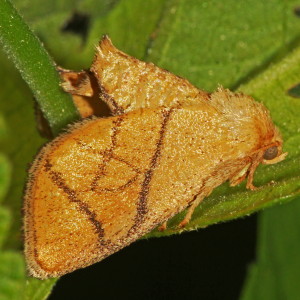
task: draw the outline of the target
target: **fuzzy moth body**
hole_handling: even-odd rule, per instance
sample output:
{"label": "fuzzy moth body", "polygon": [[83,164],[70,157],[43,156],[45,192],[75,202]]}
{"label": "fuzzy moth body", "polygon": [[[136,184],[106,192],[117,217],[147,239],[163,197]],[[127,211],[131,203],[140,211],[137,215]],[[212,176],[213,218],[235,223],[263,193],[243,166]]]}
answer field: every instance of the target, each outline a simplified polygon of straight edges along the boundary
{"label": "fuzzy moth body", "polygon": [[275,163],[284,159],[286,153],[282,153],[282,139],[266,108],[248,96],[219,88],[216,92],[209,94],[194,87],[189,82],[151,64],[138,61],[115,48],[105,36],[98,48],[91,70],[78,73],[60,69],[64,90],[80,97],[94,97],[95,93],[108,104],[113,116],[106,118],[91,117],[76,124],[44,147],[37,156],[31,168],[25,196],[24,212],[25,254],[30,274],[41,279],[59,276],[99,261],[136,240],[189,206],[187,215],[180,225],[184,226],[188,222],[195,207],[217,186],[228,180],[235,185],[247,178],[247,187],[251,189],[255,169],[261,163]]}

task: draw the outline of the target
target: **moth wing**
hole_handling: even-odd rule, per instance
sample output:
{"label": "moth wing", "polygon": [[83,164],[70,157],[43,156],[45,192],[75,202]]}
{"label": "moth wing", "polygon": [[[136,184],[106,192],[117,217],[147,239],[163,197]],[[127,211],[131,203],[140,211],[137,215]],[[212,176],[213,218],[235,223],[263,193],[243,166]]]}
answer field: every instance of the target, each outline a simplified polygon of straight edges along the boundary
{"label": "moth wing", "polygon": [[58,67],[57,69],[59,73],[62,80],[61,86],[64,90],[72,95],[73,101],[81,117],[84,118],[94,115],[99,117],[109,115],[110,110],[107,106],[103,101],[99,101],[99,91],[98,84],[96,79],[92,73],[88,71],[83,71],[77,72],[65,69]]}
{"label": "moth wing", "polygon": [[35,160],[30,170],[30,176],[25,197],[24,211],[25,252],[30,273],[36,277],[43,278],[59,276],[98,261],[130,243],[153,228],[157,224],[144,222],[139,224],[137,219],[138,211],[142,209],[139,205],[146,192],[149,169],[157,152],[157,147],[161,134],[161,125],[165,117],[162,113],[149,113],[141,111],[130,116],[126,115],[103,119],[95,119],[84,121],[79,125],[75,125],[70,132],[62,135],[44,147]]}
{"label": "moth wing", "polygon": [[164,106],[169,107],[180,103],[187,104],[197,103],[199,99],[203,100],[208,98],[208,94],[205,92],[196,88],[187,80],[158,67],[151,63],[147,63],[130,56],[119,50],[114,46],[108,36],[104,36],[97,48],[95,57],[91,69],[98,81],[101,91],[100,96],[109,106],[113,114],[121,114],[141,108]]}
{"label": "moth wing", "polygon": [[[207,93],[194,87],[190,82],[185,79],[175,75],[150,63],[143,62],[122,52],[114,46],[108,36],[104,36],[96,50],[96,54],[90,71],[73,72],[68,70],[59,69],[63,81],[62,86],[64,90],[74,95],[85,97],[100,97],[109,107],[113,115],[118,115],[132,111],[141,108],[152,108],[160,106],[170,107],[179,103],[186,104],[196,104],[203,100],[208,100],[209,97]],[[98,110],[92,113],[98,116]],[[95,103],[92,98],[91,102]]]}

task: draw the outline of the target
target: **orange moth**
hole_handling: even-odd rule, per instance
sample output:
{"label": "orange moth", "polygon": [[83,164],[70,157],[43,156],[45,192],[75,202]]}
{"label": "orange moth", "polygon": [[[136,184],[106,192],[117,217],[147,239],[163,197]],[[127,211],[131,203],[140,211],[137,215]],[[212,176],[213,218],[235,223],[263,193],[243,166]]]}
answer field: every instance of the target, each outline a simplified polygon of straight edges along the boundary
{"label": "orange moth", "polygon": [[[46,145],[39,153],[31,167],[25,197],[24,211],[25,251],[28,268],[31,275],[42,279],[59,276],[99,261],[136,240],[160,224],[164,228],[168,219],[186,208],[187,212],[179,227],[188,223],[196,206],[216,187],[228,180],[233,187],[247,178],[247,188],[254,189],[253,182],[254,171],[260,163],[267,164],[277,163],[285,158],[286,154],[282,152],[282,139],[278,130],[274,125],[266,108],[248,96],[221,88],[211,94],[198,89],[185,80],[157,67],[151,63],[145,63],[127,55],[114,47],[109,38],[105,36],[97,48],[95,58],[90,70],[77,73],[60,69],[63,80],[63,88],[68,92],[80,97],[101,99],[108,105],[112,116],[104,118],[91,117],[73,125],[65,132]],[[84,116],[94,114],[92,107]]]}

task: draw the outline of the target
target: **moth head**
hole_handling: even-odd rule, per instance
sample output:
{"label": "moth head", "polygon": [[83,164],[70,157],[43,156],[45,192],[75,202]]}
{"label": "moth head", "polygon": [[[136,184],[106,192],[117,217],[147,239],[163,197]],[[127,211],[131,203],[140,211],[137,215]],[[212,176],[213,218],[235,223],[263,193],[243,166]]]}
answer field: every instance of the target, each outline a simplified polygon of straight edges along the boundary
{"label": "moth head", "polygon": [[[233,103],[233,108],[229,111],[234,113],[234,122],[237,123],[242,130],[233,133],[239,137],[239,140],[247,141],[243,143],[246,155],[244,159],[245,165],[231,180],[231,185],[235,185],[239,183],[247,177],[247,188],[251,189],[255,189],[253,182],[254,173],[259,164],[274,164],[284,160],[287,154],[282,151],[282,145],[283,143],[281,135],[279,131],[274,124],[272,120],[269,112],[266,107],[262,104],[253,100],[251,97],[241,94],[237,94],[234,98],[231,94],[231,99],[237,103]],[[238,108],[239,104],[241,108],[240,112]]]}
{"label": "moth head", "polygon": [[[226,117],[225,121],[230,130],[234,140],[240,143],[237,147],[241,150],[241,154],[246,153],[250,157],[252,161],[258,161],[264,164],[271,164],[276,163],[284,159],[287,153],[282,153],[282,139],[279,131],[274,124],[270,115],[269,111],[263,104],[256,101],[251,97],[242,93],[234,93],[226,89],[219,87],[217,91],[211,94],[209,101]],[[239,142],[244,140],[243,144]]]}
{"label": "moth head", "polygon": [[[241,117],[242,128],[248,128],[242,131],[248,135],[248,141],[253,141],[252,147],[253,151],[252,160],[257,161],[264,164],[274,164],[279,162],[285,159],[287,153],[283,153],[282,149],[283,141],[280,133],[278,129],[274,124],[271,117],[269,110],[261,103],[255,101],[249,96],[241,94],[237,94],[235,98],[237,102],[241,101],[244,105],[243,110],[248,115],[245,118]],[[251,137],[255,137],[252,140]]]}
{"label": "moth head", "polygon": [[274,141],[269,144],[264,146],[261,150],[262,155],[261,162],[261,163],[266,164],[274,164],[284,160],[288,153],[282,151],[282,140],[277,128],[275,128],[277,132],[276,136],[274,137]]}

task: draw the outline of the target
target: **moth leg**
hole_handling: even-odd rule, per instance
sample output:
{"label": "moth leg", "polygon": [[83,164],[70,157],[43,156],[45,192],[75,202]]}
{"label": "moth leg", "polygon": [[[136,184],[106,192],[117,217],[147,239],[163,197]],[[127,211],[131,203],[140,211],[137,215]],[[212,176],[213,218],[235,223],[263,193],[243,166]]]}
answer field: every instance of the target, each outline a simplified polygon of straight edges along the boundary
{"label": "moth leg", "polygon": [[255,190],[257,189],[253,184],[254,173],[259,164],[260,164],[261,160],[262,159],[257,159],[253,161],[250,168],[249,167],[248,177],[247,181],[246,188],[251,190]]}
{"label": "moth leg", "polygon": [[241,170],[235,174],[230,178],[230,186],[235,186],[239,184],[246,178],[248,174],[248,170],[251,166],[251,163],[249,163]]}
{"label": "moth leg", "polygon": [[247,174],[244,174],[240,177],[231,179],[230,182],[230,186],[233,187],[239,184],[244,181],[244,180],[247,176]]}
{"label": "moth leg", "polygon": [[167,228],[167,221],[166,221],[158,227],[158,230],[161,231],[165,231]]}
{"label": "moth leg", "polygon": [[254,172],[250,174],[249,172],[247,183],[246,186],[246,188],[251,190],[255,190],[258,188],[254,186],[252,182],[253,182],[253,180]]}
{"label": "moth leg", "polygon": [[202,198],[199,198],[199,201],[198,198],[196,198],[196,199],[192,204],[192,205],[188,207],[188,210],[183,220],[179,223],[178,227],[181,228],[185,227],[189,222],[195,209],[199,204],[201,202]]}
{"label": "moth leg", "polygon": [[[185,227],[189,222],[192,216],[195,209],[200,203],[204,198],[203,196],[199,197],[196,197],[196,198],[188,208],[187,212],[183,220],[179,223],[178,227],[181,228]],[[205,196],[209,196],[210,192]]]}
{"label": "moth leg", "polygon": [[209,190],[208,190],[205,195],[197,196],[195,199],[188,208],[187,212],[183,220],[179,223],[178,227],[181,228],[185,227],[189,222],[191,218],[196,207],[202,202],[204,198],[209,196],[211,193],[213,189]]}

